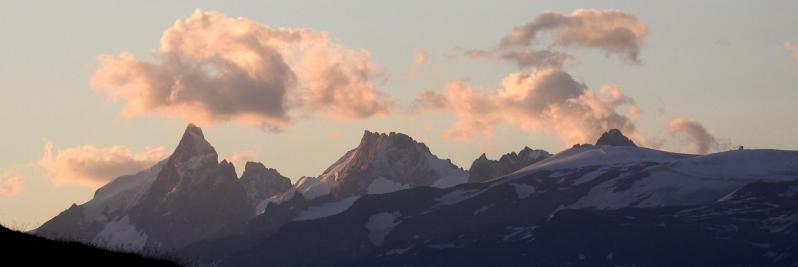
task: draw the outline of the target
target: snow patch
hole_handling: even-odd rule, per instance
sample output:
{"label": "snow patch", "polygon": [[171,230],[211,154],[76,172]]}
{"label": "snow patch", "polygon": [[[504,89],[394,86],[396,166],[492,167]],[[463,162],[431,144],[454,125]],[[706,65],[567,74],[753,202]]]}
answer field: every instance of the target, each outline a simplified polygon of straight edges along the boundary
{"label": "snow patch", "polygon": [[431,185],[432,187],[439,188],[447,188],[466,183],[468,179],[468,174],[455,166],[448,161],[438,158],[430,153],[426,153],[425,158],[428,165],[440,178]]}
{"label": "snow patch", "polygon": [[313,177],[305,177],[296,183],[296,191],[301,193],[304,198],[310,200],[330,193],[332,188],[331,183],[325,179],[321,179]]}
{"label": "snow patch", "polygon": [[410,188],[410,186],[401,184],[395,182],[382,177],[378,177],[368,186],[367,191],[368,194],[383,194],[397,191]]}
{"label": "snow patch", "polygon": [[294,220],[295,221],[312,220],[335,215],[345,211],[352,206],[355,201],[360,197],[358,196],[353,196],[338,201],[332,202],[328,202],[318,206],[311,207],[301,212]]}
{"label": "snow patch", "polygon": [[475,216],[486,211],[494,205],[483,205],[483,206],[473,212],[474,217]]}
{"label": "snow patch", "polygon": [[120,219],[106,224],[104,228],[100,231],[94,239],[93,243],[107,248],[118,249],[129,251],[139,251],[144,247],[148,238],[146,234],[136,229],[134,225],[130,224],[128,216],[125,216]]}
{"label": "snow patch", "polygon": [[514,183],[510,183],[510,184],[513,188],[516,194],[519,199],[524,199],[535,193],[536,189],[535,187],[530,185],[524,184]]}
{"label": "snow patch", "polygon": [[283,196],[280,194],[273,196],[268,198],[261,201],[256,205],[255,212],[259,215],[265,212],[266,207],[271,203],[275,203],[280,202]]}
{"label": "snow patch", "polygon": [[412,247],[408,247],[406,248],[398,249],[394,249],[387,251],[385,255],[402,255]]}
{"label": "snow patch", "polygon": [[468,176],[463,173],[454,173],[443,177],[438,180],[431,185],[432,187],[439,188],[447,188],[462,184],[467,182]]}
{"label": "snow patch", "polygon": [[400,212],[383,212],[370,216],[365,226],[369,233],[368,237],[372,244],[379,246],[383,244],[385,237],[402,221],[397,221],[395,220],[401,216]]}
{"label": "snow patch", "polygon": [[106,216],[102,213],[112,213],[118,210],[124,210],[137,204],[138,202],[156,178],[166,161],[167,160],[163,160],[147,170],[131,175],[120,176],[97,190],[94,197],[83,205],[86,217],[90,221],[103,221],[107,220]]}
{"label": "snow patch", "polygon": [[472,196],[470,194],[474,191],[468,191],[459,189],[450,192],[436,199],[440,204],[445,205],[450,205],[455,204],[468,199]]}

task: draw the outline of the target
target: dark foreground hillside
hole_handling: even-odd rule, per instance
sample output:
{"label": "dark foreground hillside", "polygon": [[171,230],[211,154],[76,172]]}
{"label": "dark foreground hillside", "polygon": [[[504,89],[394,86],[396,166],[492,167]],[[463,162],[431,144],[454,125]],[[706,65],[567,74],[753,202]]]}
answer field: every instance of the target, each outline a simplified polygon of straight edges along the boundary
{"label": "dark foreground hillside", "polygon": [[0,225],[0,244],[4,249],[2,261],[6,263],[12,262],[27,266],[39,266],[43,264],[55,264],[71,266],[79,266],[83,265],[94,266],[179,266],[175,263],[165,260],[148,258],[137,254],[111,251],[90,246],[76,242],[54,241],[7,229]]}

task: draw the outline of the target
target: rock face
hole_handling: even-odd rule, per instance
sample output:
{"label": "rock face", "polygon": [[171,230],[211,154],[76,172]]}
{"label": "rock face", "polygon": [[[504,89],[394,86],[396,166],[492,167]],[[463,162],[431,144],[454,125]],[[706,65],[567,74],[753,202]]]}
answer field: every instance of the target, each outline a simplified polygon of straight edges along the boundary
{"label": "rock face", "polygon": [[489,160],[484,153],[477,159],[473,162],[469,170],[469,177],[468,182],[480,182],[511,173],[522,168],[551,156],[551,154],[543,150],[533,150],[528,147],[524,147],[519,153],[512,152],[501,156],[499,160]]}
{"label": "rock face", "polygon": [[301,177],[289,192],[276,196],[265,205],[261,205],[265,211],[250,221],[246,231],[241,235],[211,240],[190,246],[178,252],[181,256],[203,262],[214,262],[229,255],[267,238],[272,234],[282,231],[282,226],[298,221],[308,221],[331,216],[347,211],[357,199],[370,195],[379,195],[417,187],[430,187],[446,188],[465,183],[468,177],[466,172],[449,161],[441,159],[432,154],[427,146],[402,133],[375,133],[366,131],[357,147],[349,151],[317,177]]}
{"label": "rock face", "polygon": [[636,146],[633,141],[632,141],[621,133],[621,131],[617,129],[611,129],[604,133],[603,133],[596,143],[596,146],[602,146],[606,145],[611,146]]}
{"label": "rock face", "polygon": [[248,219],[254,216],[254,208],[247,198],[246,191],[238,179],[233,165],[226,161],[218,162],[218,156],[215,150],[206,140],[198,127],[190,125],[186,130],[178,146],[138,205],[130,213],[133,223],[152,238],[148,245],[156,247],[161,246],[169,248],[181,247],[191,242],[215,236],[221,232],[232,231],[237,227],[243,226]]}
{"label": "rock face", "polygon": [[133,250],[148,248],[166,250],[176,249],[196,241],[227,235],[241,230],[249,219],[255,216],[255,206],[260,198],[274,195],[276,191],[286,190],[285,179],[274,170],[270,171],[261,164],[248,165],[247,179],[238,179],[233,165],[225,160],[219,162],[217,152],[205,138],[201,129],[193,125],[188,125],[176,149],[170,157],[150,168],[137,174],[119,177],[97,190],[93,199],[82,205],[74,205],[34,231],[39,235],[84,241],[103,246]]}
{"label": "rock face", "polygon": [[331,194],[337,199],[366,194],[385,193],[418,186],[448,187],[465,182],[468,177],[464,171],[447,160],[442,160],[431,153],[426,145],[415,141],[407,135],[393,132],[388,134],[365,131],[358,147],[349,151],[325,171],[317,179],[303,179],[302,188],[299,192],[308,198],[314,198],[322,195]]}
{"label": "rock face", "polygon": [[262,163],[254,162],[247,162],[243,173],[241,177],[241,181],[245,189],[247,197],[253,204],[263,200],[268,199],[278,194],[288,191],[292,186],[290,179],[282,175],[276,170],[272,168],[266,168]]}

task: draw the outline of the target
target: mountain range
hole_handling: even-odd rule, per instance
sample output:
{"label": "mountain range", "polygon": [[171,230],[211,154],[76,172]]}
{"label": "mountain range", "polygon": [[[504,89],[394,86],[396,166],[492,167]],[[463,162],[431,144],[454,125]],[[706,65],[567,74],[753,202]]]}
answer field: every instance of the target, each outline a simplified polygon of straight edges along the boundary
{"label": "mountain range", "polygon": [[633,265],[637,266],[708,265],[798,265],[798,219],[798,151],[765,150],[734,150],[705,155],[681,154],[639,147],[617,130],[609,129],[593,144],[581,144],[555,154],[526,147],[491,161],[483,154],[465,170],[433,154],[427,146],[403,134],[365,132],[358,146],[347,153],[316,177],[302,177],[293,184],[276,170],[255,162],[245,163],[243,176],[237,178],[234,164],[221,160],[198,127],[189,125],[172,155],[145,171],[117,178],[97,190],[92,200],[80,205],[75,204],[35,230],[34,234],[135,251],[154,249],[196,264],[228,266],[426,266]]}

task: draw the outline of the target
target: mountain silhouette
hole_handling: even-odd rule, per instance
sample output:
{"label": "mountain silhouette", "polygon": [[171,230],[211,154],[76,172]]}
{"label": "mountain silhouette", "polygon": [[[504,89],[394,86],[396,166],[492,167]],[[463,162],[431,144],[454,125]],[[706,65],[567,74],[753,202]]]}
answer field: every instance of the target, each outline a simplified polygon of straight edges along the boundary
{"label": "mountain silhouette", "polygon": [[1,260],[10,265],[29,266],[52,266],[56,265],[63,266],[180,266],[176,263],[165,259],[126,252],[121,252],[103,249],[77,242],[52,240],[12,230],[0,225],[0,239],[3,245],[3,256]]}

